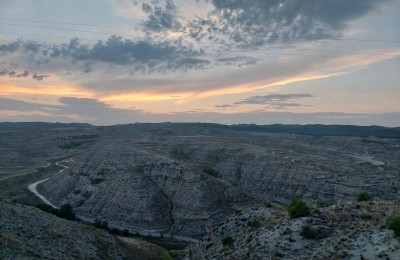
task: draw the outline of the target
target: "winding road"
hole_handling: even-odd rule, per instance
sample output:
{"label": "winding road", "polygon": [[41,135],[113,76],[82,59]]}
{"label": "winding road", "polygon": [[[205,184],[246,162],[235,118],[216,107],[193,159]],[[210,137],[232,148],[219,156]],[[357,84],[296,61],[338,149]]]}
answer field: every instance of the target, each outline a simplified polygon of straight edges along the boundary
{"label": "winding road", "polygon": [[[139,229],[134,230],[130,227],[126,227],[110,223],[108,226],[111,228],[115,228],[121,230],[127,229],[129,232],[138,234],[143,236],[162,237],[167,238],[193,243],[197,243],[199,240],[193,238],[182,236],[176,236],[168,234],[163,234],[149,230]],[[48,180],[50,178],[47,178],[36,182],[29,185],[28,188],[31,192],[39,198],[46,204],[56,209],[60,208],[53,204],[41,194],[37,190],[38,184],[42,183]],[[77,218],[85,222],[90,223],[94,223],[96,219],[90,218],[85,216],[77,215]],[[54,163],[63,168],[54,175],[60,174],[64,171],[70,167],[63,165],[59,162]]]}

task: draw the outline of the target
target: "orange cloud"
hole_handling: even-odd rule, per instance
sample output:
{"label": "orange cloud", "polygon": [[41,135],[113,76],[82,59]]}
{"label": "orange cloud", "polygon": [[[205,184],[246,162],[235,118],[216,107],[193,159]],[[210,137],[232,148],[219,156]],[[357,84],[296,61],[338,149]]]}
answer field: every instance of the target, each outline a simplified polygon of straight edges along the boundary
{"label": "orange cloud", "polygon": [[1,84],[0,87],[0,96],[23,95],[29,94],[38,95],[63,96],[70,96],[91,97],[95,96],[93,92],[85,89],[74,86],[57,85],[47,86],[15,86],[6,84],[6,85]]}
{"label": "orange cloud", "polygon": [[[175,96],[171,96],[171,93],[165,93],[145,92],[133,93],[129,92],[129,93],[118,94],[101,97],[97,98],[101,101],[133,101],[138,102],[153,101],[174,100],[178,99],[180,97]],[[175,93],[172,94],[175,95]]]}

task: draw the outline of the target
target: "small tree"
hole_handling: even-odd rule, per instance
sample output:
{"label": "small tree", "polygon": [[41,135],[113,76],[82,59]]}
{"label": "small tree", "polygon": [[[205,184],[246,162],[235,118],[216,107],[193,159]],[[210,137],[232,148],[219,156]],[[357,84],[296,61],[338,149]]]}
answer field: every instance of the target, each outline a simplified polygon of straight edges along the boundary
{"label": "small tree", "polygon": [[124,229],[122,232],[122,235],[125,236],[130,236],[130,233],[128,229]]}
{"label": "small tree", "polygon": [[294,198],[290,204],[289,203],[288,210],[289,216],[292,218],[296,218],[308,216],[310,215],[311,211],[310,207],[302,200],[299,198]]}
{"label": "small tree", "polygon": [[400,236],[400,215],[398,216],[396,216],[392,218],[388,225],[388,228],[394,231],[394,232],[396,236]]}
{"label": "small tree", "polygon": [[370,201],[374,198],[368,193],[366,192],[362,192],[357,195],[357,201],[359,202],[366,201]]}
{"label": "small tree", "polygon": [[66,219],[71,220],[76,220],[76,216],[72,209],[72,206],[69,204],[63,204],[59,210],[59,216]]}
{"label": "small tree", "polygon": [[51,206],[47,204],[42,203],[37,205],[37,208],[41,209],[41,210],[49,213],[54,215],[58,215],[59,213],[59,211]]}
{"label": "small tree", "polygon": [[103,221],[96,219],[94,223],[94,226],[97,228],[104,229],[108,229],[108,223],[107,221]]}
{"label": "small tree", "polygon": [[235,240],[230,236],[227,236],[223,238],[222,241],[223,246],[232,246]]}

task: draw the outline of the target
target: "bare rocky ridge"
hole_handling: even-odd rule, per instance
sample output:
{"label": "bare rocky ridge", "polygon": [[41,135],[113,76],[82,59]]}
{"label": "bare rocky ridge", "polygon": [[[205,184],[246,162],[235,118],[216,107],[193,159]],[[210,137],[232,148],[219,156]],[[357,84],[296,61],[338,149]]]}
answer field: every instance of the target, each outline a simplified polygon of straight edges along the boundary
{"label": "bare rocky ridge", "polygon": [[[220,225],[214,228],[213,234],[187,249],[183,259],[358,259],[397,259],[400,255],[400,240],[394,236],[393,231],[385,228],[388,220],[394,212],[400,212],[400,201],[391,202],[385,201],[374,201],[376,202],[350,203],[341,203],[317,210],[310,216],[297,219],[289,219],[285,210],[276,205],[269,208],[261,207],[244,209],[230,216]],[[248,227],[248,222],[256,218],[260,219],[260,227]],[[234,240],[232,245],[222,245],[222,239],[229,236]],[[309,227],[310,232],[301,235],[305,226]]]}
{"label": "bare rocky ridge", "polygon": [[218,223],[225,217],[244,205],[248,206],[273,201],[286,204],[296,195],[313,202],[319,199],[340,201],[351,200],[361,191],[367,191],[375,197],[392,200],[400,198],[399,189],[400,140],[394,139],[364,138],[354,137],[321,137],[297,135],[236,131],[203,127],[180,128],[174,125],[165,128],[151,125],[134,125],[132,126],[115,126],[95,130],[100,139],[79,157],[75,157],[70,169],[41,184],[40,191],[55,204],[71,203],[78,214],[96,219],[102,219],[126,227],[149,229],[192,237],[199,237],[205,233],[205,222]]}
{"label": "bare rocky ridge", "polygon": [[222,220],[224,216],[235,211],[237,207],[255,203],[256,199],[250,197],[244,192],[219,180],[197,170],[189,165],[162,156],[113,143],[101,144],[92,147],[90,151],[68,170],[43,183],[41,192],[58,206],[64,203],[71,203],[76,213],[88,217],[106,220],[111,223],[127,227],[155,230],[195,237],[204,234],[204,221],[209,220],[218,222]]}
{"label": "bare rocky ridge", "polygon": [[166,250],[154,245],[141,241],[135,242],[135,239],[124,239],[124,241],[101,230],[75,222],[62,219],[44,212],[38,209],[20,205],[5,201],[0,201],[0,259],[14,260],[15,259],[127,259],[162,259],[162,255]]}
{"label": "bare rocky ridge", "polygon": [[[140,124],[103,127],[89,127],[52,125],[32,131],[28,128],[0,130],[0,168],[2,193],[16,201],[35,206],[37,202],[28,191],[21,191],[32,183],[51,177],[38,186],[38,191],[56,206],[71,203],[76,213],[87,220],[105,220],[113,227],[178,235],[194,238],[202,238],[208,227],[213,226],[215,231],[210,240],[206,238],[183,253],[175,252],[177,258],[213,259],[308,258],[331,258],[358,259],[362,256],[371,259],[381,256],[396,259],[393,255],[398,253],[398,240],[393,240],[393,234],[384,227],[389,217],[400,214],[400,148],[399,129],[364,127],[361,134],[358,127],[325,126],[324,132],[335,136],[325,136],[319,133],[320,126],[308,126],[303,129],[312,130],[311,135],[298,135],[292,126],[271,126],[285,129],[282,133],[264,131],[262,127],[249,125],[229,126],[202,124]],[[287,219],[285,205],[296,196],[301,197],[314,207],[314,212],[311,217],[294,220]],[[317,239],[304,239],[300,234],[304,225],[310,225],[324,236]],[[369,192],[377,201],[361,204],[353,203],[359,192]],[[249,229],[246,222],[258,217],[263,218],[262,225],[259,229]],[[233,247],[222,246],[221,239],[230,234],[235,240]],[[55,175],[57,169],[55,162],[60,161],[70,169]],[[321,201],[334,207],[317,209]],[[31,171],[40,166],[46,171]],[[274,208],[264,208],[272,202]],[[74,239],[80,233],[72,233]]]}

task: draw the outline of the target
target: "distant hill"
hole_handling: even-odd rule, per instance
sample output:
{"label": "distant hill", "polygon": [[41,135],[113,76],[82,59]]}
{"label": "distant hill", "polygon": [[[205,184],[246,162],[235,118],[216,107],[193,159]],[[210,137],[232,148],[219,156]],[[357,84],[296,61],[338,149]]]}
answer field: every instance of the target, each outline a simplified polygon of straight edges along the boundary
{"label": "distant hill", "polygon": [[118,127],[125,128],[147,129],[151,130],[158,129],[161,127],[170,128],[199,127],[204,128],[243,131],[269,132],[276,133],[296,134],[318,136],[343,136],[366,137],[393,138],[400,139],[400,127],[393,128],[380,126],[367,126],[345,125],[323,125],[319,124],[311,125],[286,125],[282,124],[264,125],[248,124],[226,125],[211,123],[176,123],[167,122],[163,123],[138,123],[118,126]]}
{"label": "distant hill", "polygon": [[233,125],[229,127],[235,130],[269,132],[281,133],[296,134],[308,135],[317,136],[345,136],[368,137],[372,136],[376,137],[385,138],[400,138],[400,128],[391,128],[379,126],[366,126],[344,125],[284,125],[280,124],[268,125],[248,125],[246,124],[242,125]]}
{"label": "distant hill", "polygon": [[[400,127],[367,126],[345,125],[323,125],[319,124],[309,125],[289,125],[281,124],[265,125],[247,124],[227,125],[211,123],[180,123],[165,122],[161,123],[139,123],[120,125],[115,125],[110,127],[116,127],[120,129],[127,129],[132,128],[146,130],[156,130],[162,128],[170,128],[174,129],[191,127],[192,128],[201,127],[199,128],[222,129],[226,130],[247,131],[265,132],[278,133],[295,134],[317,136],[343,136],[366,137],[391,138],[400,139]],[[0,124],[0,130],[33,129],[66,128],[93,128],[97,127],[87,123],[57,123],[35,122],[4,122]]]}
{"label": "distant hill", "polygon": [[90,128],[94,127],[93,125],[86,123],[59,123],[37,122],[0,122],[0,130],[7,130],[28,129],[38,129],[59,128]]}

